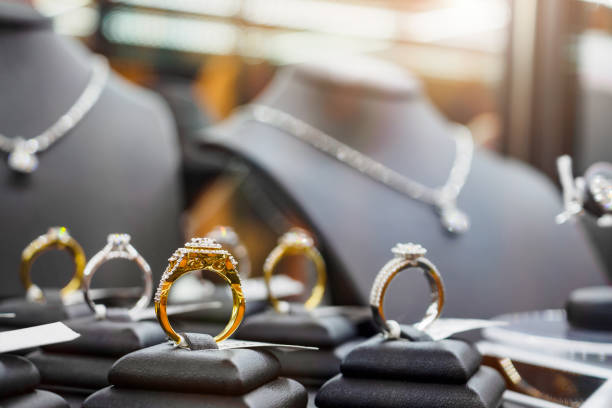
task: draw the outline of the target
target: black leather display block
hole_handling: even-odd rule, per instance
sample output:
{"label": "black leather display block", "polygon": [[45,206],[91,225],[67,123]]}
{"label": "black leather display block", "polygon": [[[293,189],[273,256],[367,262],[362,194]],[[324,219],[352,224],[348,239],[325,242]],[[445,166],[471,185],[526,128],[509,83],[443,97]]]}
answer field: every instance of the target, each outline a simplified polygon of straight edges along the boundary
{"label": "black leather display block", "polygon": [[[128,321],[122,312],[109,308],[110,315],[114,320],[105,319],[100,321],[92,315],[63,322],[82,335],[73,341],[54,345],[45,346],[42,350],[34,351],[27,356],[37,367],[41,374],[43,386],[54,390],[72,400],[83,399],[92,393],[109,385],[108,374],[115,361],[120,357],[130,352],[162,342],[167,338],[157,323],[149,322],[138,322]],[[70,390],[66,394],[60,390]]]}
{"label": "black leather display block", "polygon": [[70,305],[64,305],[60,299],[58,291],[45,291],[45,295],[47,299],[44,303],[33,302],[29,301],[24,298],[11,298],[0,302],[0,313],[15,313],[15,317],[10,319],[2,319],[0,323],[4,326],[11,329],[28,327],[60,321],[90,315],[92,313],[88,306],[83,302]]}
{"label": "black leather display block", "polygon": [[318,316],[309,312],[298,306],[292,305],[290,313],[279,313],[272,310],[253,316],[243,324],[237,335],[239,339],[285,344],[318,347],[318,351],[301,350],[293,351],[276,350],[272,352],[281,363],[281,375],[295,379],[306,386],[317,387],[339,372],[340,360],[354,347],[363,340],[358,338],[359,332],[356,320],[341,314],[329,314]]}
{"label": "black leather display block", "polygon": [[35,390],[35,391],[10,397],[0,398],[0,407],[5,408],[69,408],[69,406],[65,400],[59,395],[43,390]]}
{"label": "black leather display block", "polygon": [[301,382],[313,386],[319,386],[328,379],[336,375],[340,369],[340,363],[352,349],[363,342],[363,338],[358,338],[347,342],[335,348],[314,350],[302,350],[292,351],[280,349],[271,351],[281,364],[281,374],[295,379]]}
{"label": "black leather display block", "polygon": [[119,357],[131,352],[163,342],[167,338],[158,323],[145,321],[133,322],[129,321],[97,320],[93,315],[63,322],[82,336],[70,342],[56,344],[43,347],[48,351],[64,353],[73,353],[90,355]]}
{"label": "black leather display block", "polygon": [[315,401],[317,407],[322,408],[403,408],[407,407],[416,408],[497,408],[501,403],[502,395],[505,389],[505,385],[503,380],[496,371],[488,367],[482,367],[469,380],[466,384],[447,384],[415,382],[354,378],[347,377],[340,375],[327,382],[317,395]]}
{"label": "black leather display block", "polygon": [[462,341],[456,340],[427,341],[387,340],[380,334],[355,347],[346,355],[341,364],[341,374],[326,382],[322,387],[316,397],[316,406],[320,408],[360,407],[379,408],[409,407],[414,408],[468,408],[497,408],[500,404],[505,385],[504,381],[496,371],[485,367],[481,367],[482,357],[474,347]]}
{"label": "black leather display block", "polygon": [[[117,361],[109,374],[109,381],[117,387],[171,391],[176,392],[209,393],[227,395],[242,395],[277,378],[280,372],[280,364],[269,352],[252,349],[237,349],[219,350],[214,348],[195,350],[178,348],[169,342],[128,354]],[[190,338],[206,336],[190,334]]]}
{"label": "black leather display block", "polygon": [[472,346],[465,342],[457,340],[427,341],[414,342],[386,340],[379,334],[351,350],[341,364],[341,372],[347,377],[358,377],[388,379],[395,379],[404,381],[444,383],[453,384],[464,384],[475,374],[481,364],[482,358],[479,352]]}
{"label": "black leather display block", "polygon": [[40,375],[34,364],[23,357],[14,355],[5,354],[0,356],[0,407],[5,408],[67,408],[68,406],[64,399],[58,395],[47,391],[36,390],[35,388],[40,382]]}
{"label": "black leather display block", "polygon": [[222,408],[306,408],[307,396],[305,389],[298,382],[284,378],[279,378],[243,395],[221,395],[190,393],[183,393],[145,390],[123,389],[114,386],[103,389],[90,396],[84,403],[83,408],[134,407],[161,408]]}
{"label": "black leather display block", "polygon": [[91,391],[96,390],[109,385],[107,377],[108,373],[116,359],[111,357],[84,355],[65,353],[53,353],[42,350],[38,350],[29,354],[27,358],[35,364],[41,374],[42,384],[47,385],[55,385],[85,389]]}
{"label": "black leather display block", "polygon": [[271,310],[252,317],[242,325],[236,337],[247,340],[270,342],[327,348],[335,347],[357,336],[357,330],[352,321],[341,315],[333,316],[317,317],[305,312],[300,312],[284,314]]}
{"label": "black leather display block", "polygon": [[40,375],[36,368],[31,362],[21,356],[6,355],[0,355],[0,398],[6,397],[27,392],[33,390],[40,381]]}
{"label": "black leather display block", "polygon": [[237,407],[268,408],[273,407],[306,408],[307,394],[305,388],[296,381],[285,378],[279,378],[280,364],[269,352],[259,349],[219,349],[210,335],[188,333],[183,335],[192,349],[178,348],[168,342],[137,351],[124,356],[115,363],[109,375],[110,381],[113,385],[96,392],[85,401],[84,407],[90,408],[120,406],[164,407]]}
{"label": "black leather display block", "polygon": [[569,323],[573,326],[585,329],[608,331],[612,331],[612,287],[606,286],[590,287],[575,290],[571,293],[566,305],[567,317]]}

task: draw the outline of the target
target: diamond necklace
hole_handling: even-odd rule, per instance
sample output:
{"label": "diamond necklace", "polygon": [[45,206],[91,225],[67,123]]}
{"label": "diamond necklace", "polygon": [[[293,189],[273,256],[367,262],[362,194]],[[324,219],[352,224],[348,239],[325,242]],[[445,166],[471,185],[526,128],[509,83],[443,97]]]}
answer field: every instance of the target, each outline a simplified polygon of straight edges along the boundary
{"label": "diamond necklace", "polygon": [[79,122],[90,110],[98,100],[103,90],[108,76],[109,68],[106,59],[100,56],[95,56],[91,76],[88,84],[76,101],[57,121],[39,135],[29,139],[25,139],[21,137],[10,138],[0,133],[0,150],[8,154],[8,165],[12,170],[22,173],[33,173],[38,166],[38,159],[36,154],[45,150],[76,126]]}
{"label": "diamond necklace", "polygon": [[470,224],[468,215],[459,209],[456,202],[469,174],[472,160],[474,147],[470,131],[462,125],[457,125],[457,132],[454,138],[456,145],[455,159],[447,180],[443,186],[436,188],[430,188],[399,173],[374,160],[368,156],[340,142],[331,136],[301,120],[283,111],[264,105],[250,104],[246,109],[250,114],[253,120],[279,129],[297,138],[367,176],[412,199],[431,205],[436,209],[441,223],[449,232],[458,233],[466,232],[469,228]]}

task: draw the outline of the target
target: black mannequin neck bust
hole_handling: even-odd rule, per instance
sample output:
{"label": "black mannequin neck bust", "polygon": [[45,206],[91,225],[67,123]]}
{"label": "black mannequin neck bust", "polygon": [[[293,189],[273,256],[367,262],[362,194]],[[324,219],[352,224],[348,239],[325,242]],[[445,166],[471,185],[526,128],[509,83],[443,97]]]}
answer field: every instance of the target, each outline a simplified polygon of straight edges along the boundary
{"label": "black mannequin neck bust", "polygon": [[[39,168],[31,174],[21,175],[10,170],[6,162],[7,153],[0,153],[0,235],[3,284],[0,290],[0,298],[24,293],[18,275],[21,250],[33,239],[46,231],[49,226],[66,225],[89,257],[104,245],[106,234],[113,232],[126,232],[132,235],[134,244],[147,260],[158,278],[166,264],[166,258],[181,243],[179,221],[182,204],[178,148],[171,116],[163,103],[150,93],[132,85],[111,74],[107,80],[102,93],[89,112],[63,137],[38,155]],[[24,2],[4,4],[0,3],[0,132],[9,137],[33,138],[49,127],[74,104],[89,82],[92,70],[92,54],[78,42],[54,33],[48,21],[41,17]],[[37,261],[34,267],[35,279],[40,287],[62,287],[68,280],[73,268],[68,258],[54,251]],[[117,272],[100,276],[98,284],[105,287],[112,278],[117,285],[138,285],[141,281],[128,262],[113,265]]]}
{"label": "black mannequin neck bust", "polygon": [[[218,169],[228,169],[221,159],[240,157],[270,186],[271,198],[291,203],[315,231],[330,267],[329,281],[332,300],[339,304],[366,303],[376,272],[391,258],[390,248],[399,242],[414,242],[424,245],[443,276],[447,289],[447,315],[461,317],[488,317],[512,311],[559,307],[572,288],[603,281],[603,272],[578,225],[557,226],[553,219],[560,209],[560,197],[551,182],[525,165],[476,148],[467,181],[458,198],[458,205],[471,218],[471,228],[461,236],[447,232],[431,206],[402,195],[281,130],[239,114],[208,130],[202,138],[201,150]],[[374,92],[371,81],[356,80],[352,70],[348,70],[348,80],[333,80],[336,76],[298,67],[281,69],[265,92],[255,102],[287,112],[318,128],[394,170],[427,186],[438,187],[446,182],[455,157],[452,129],[417,86],[413,92],[384,92],[384,85]],[[402,316],[411,322],[421,317],[425,297],[415,296],[413,280],[393,282],[394,289],[405,296],[395,296],[387,301],[388,316]]]}
{"label": "black mannequin neck bust", "polygon": [[[262,94],[255,102],[281,110],[325,132],[337,140],[354,148],[408,176],[433,187],[440,186],[445,182],[454,160],[455,147],[445,119],[436,112],[422,92],[421,85],[417,79],[395,65],[374,59],[362,57],[351,57],[340,60],[328,60],[324,62],[303,64],[281,70]],[[436,157],[438,165],[433,168],[425,163],[432,157]],[[425,133],[416,128],[424,123],[433,130]],[[405,162],[399,167],[393,165],[400,161]],[[410,151],[410,157],[405,156]]]}

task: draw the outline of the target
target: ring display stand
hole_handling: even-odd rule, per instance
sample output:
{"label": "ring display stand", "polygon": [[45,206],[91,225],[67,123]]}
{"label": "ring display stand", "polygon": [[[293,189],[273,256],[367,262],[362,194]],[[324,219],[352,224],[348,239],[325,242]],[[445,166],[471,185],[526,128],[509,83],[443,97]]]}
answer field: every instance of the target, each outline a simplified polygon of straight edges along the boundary
{"label": "ring display stand", "polygon": [[12,318],[0,319],[0,331],[11,330],[28,327],[87,316],[93,314],[84,301],[66,305],[62,300],[58,290],[45,290],[46,302],[38,302],[30,301],[22,297],[11,298],[0,302],[0,313],[14,313],[16,317]]}
{"label": "ring display stand", "polygon": [[236,336],[241,339],[247,340],[315,347],[319,350],[298,350],[294,351],[272,350],[271,353],[279,360],[281,368],[281,375],[297,380],[307,388],[312,397],[318,388],[326,381],[339,372],[341,359],[356,345],[362,342],[364,334],[359,331],[359,324],[355,320],[339,314],[335,315],[317,316],[292,304],[292,311],[288,313],[279,313],[272,310],[250,317],[241,327]]}
{"label": "ring display stand", "polygon": [[58,395],[48,391],[36,389],[40,381],[40,374],[34,365],[26,359],[22,357],[8,354],[0,355],[0,406],[4,408],[68,408],[68,404],[63,398]]}
{"label": "ring display stand", "polygon": [[84,408],[105,408],[111,406],[144,406],[152,408],[165,408],[169,407],[184,408],[200,407],[209,408],[225,406],[230,407],[267,408],[306,408],[307,396],[304,386],[290,379],[279,377],[280,365],[273,355],[261,349],[220,349],[211,336],[203,334],[182,333],[191,349],[179,348],[168,342],[147,348],[128,354],[116,362],[109,374],[109,379],[112,385],[92,394],[84,403]]}
{"label": "ring display stand", "polygon": [[167,338],[156,322],[135,322],[120,313],[112,313],[113,309],[109,309],[109,319],[99,320],[92,316],[64,321],[66,325],[82,336],[70,342],[46,346],[27,355],[28,359],[34,363],[40,372],[42,379],[42,386],[47,389],[55,391],[66,398],[74,406],[79,406],[88,395],[108,385],[108,374],[114,362],[119,358],[128,353],[163,342]]}
{"label": "ring display stand", "polygon": [[501,376],[493,369],[481,366],[482,357],[476,349],[463,341],[455,340],[428,341],[386,340],[380,334],[355,347],[341,363],[341,373],[323,385],[316,397],[315,403],[318,408],[398,408],[402,407],[421,408],[496,408],[501,405],[505,384]]}

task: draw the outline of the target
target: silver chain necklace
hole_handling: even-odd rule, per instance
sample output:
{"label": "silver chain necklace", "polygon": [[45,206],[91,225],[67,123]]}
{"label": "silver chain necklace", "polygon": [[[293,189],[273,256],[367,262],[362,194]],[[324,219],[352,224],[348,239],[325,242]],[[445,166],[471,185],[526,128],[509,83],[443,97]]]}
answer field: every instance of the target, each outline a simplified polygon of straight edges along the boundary
{"label": "silver chain necklace", "polygon": [[81,119],[88,113],[98,100],[104,88],[109,71],[108,63],[104,57],[95,56],[91,76],[88,84],[76,101],[56,122],[40,134],[29,139],[25,139],[21,137],[10,138],[0,133],[0,150],[8,154],[8,165],[12,170],[22,173],[33,173],[38,166],[37,154],[47,149],[78,124]]}
{"label": "silver chain necklace", "polygon": [[455,160],[445,184],[438,188],[430,188],[403,175],[393,170],[337,140],[331,136],[301,120],[283,111],[264,105],[251,104],[246,108],[254,120],[279,129],[297,138],[367,176],[410,198],[433,206],[439,214],[441,224],[449,231],[455,233],[463,233],[469,229],[470,221],[466,213],[459,209],[456,202],[469,174],[473,155],[474,146],[470,131],[462,125],[457,125],[458,130],[454,139],[456,144],[456,151]]}

